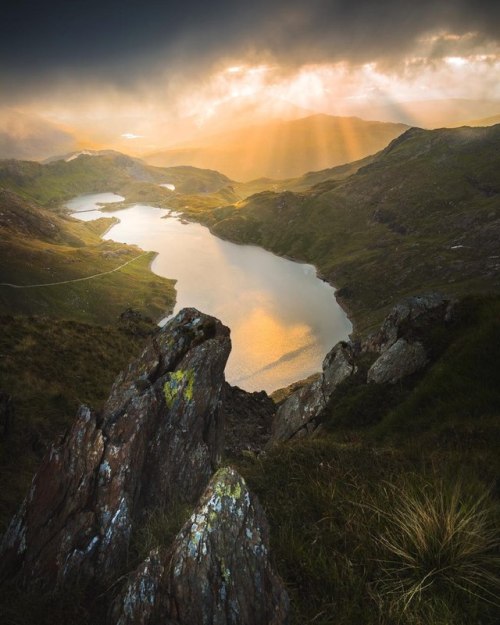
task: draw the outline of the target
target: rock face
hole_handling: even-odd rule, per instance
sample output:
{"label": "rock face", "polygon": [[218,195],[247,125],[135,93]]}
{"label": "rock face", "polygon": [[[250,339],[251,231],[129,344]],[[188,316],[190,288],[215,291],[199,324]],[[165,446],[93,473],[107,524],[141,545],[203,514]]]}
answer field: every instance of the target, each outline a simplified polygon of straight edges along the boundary
{"label": "rock face", "polygon": [[280,625],[287,622],[289,602],[282,582],[272,570],[267,557],[269,545],[267,522],[258,501],[249,491],[243,479],[232,468],[219,469],[210,482],[197,507],[174,541],[170,550],[162,556],[158,550],[153,551],[134,573],[113,607],[110,623],[121,625],[152,625],[158,623],[168,623],[172,625]]}
{"label": "rock face", "polygon": [[19,571],[25,583],[36,582],[48,586],[61,585],[75,578],[103,583],[117,575],[125,561],[132,529],[149,508],[160,505],[167,508],[173,497],[193,503],[199,498],[216,467],[223,443],[220,404],[224,367],[230,351],[229,330],[217,320],[192,309],[184,309],[157,334],[144,351],[116,380],[102,414],[98,416],[86,407],[80,409],[75,423],[59,447],[54,446],[44,460],[34,479],[28,495],[5,535],[0,552],[0,571],[4,575]]}
{"label": "rock face", "polygon": [[394,383],[405,377],[414,373],[424,367],[428,361],[426,350],[421,342],[408,343],[405,339],[400,338],[380,356],[370,368],[367,375],[367,381],[375,383]]}
{"label": "rock face", "polygon": [[323,362],[323,371],[319,378],[310,384],[304,386],[287,398],[279,408],[274,419],[271,437],[268,446],[299,436],[310,434],[315,431],[323,413],[328,406],[336,387],[343,381],[356,372],[357,368],[354,362],[355,355],[352,346],[345,342],[340,342],[328,353]]}
{"label": "rock face", "polygon": [[443,322],[449,319],[452,313],[454,301],[440,293],[430,293],[422,295],[410,297],[397,304],[391,311],[385,319],[380,330],[365,341],[363,345],[363,351],[374,351],[382,353],[391,347],[398,339],[403,337],[410,343],[420,339],[427,328],[434,324]]}
{"label": "rock face", "polygon": [[378,354],[365,379],[364,375],[357,383],[394,383],[422,369],[430,360],[431,347],[428,343],[429,330],[435,326],[446,322],[452,318],[454,301],[443,295],[435,293],[406,298],[394,307],[384,321],[380,330],[366,340],[361,345],[342,342],[336,345],[324,359],[322,373],[318,379],[294,392],[280,405],[274,418],[272,432],[268,446],[297,437],[307,436],[317,432],[326,410],[330,408],[337,386],[358,371],[357,361],[360,355]]}
{"label": "rock face", "polygon": [[226,383],[224,388],[223,407],[225,430],[224,434],[225,446],[225,452],[232,455],[239,455],[243,451],[259,451],[263,449],[269,438],[273,419],[276,412],[276,404],[264,391],[249,393],[238,387],[232,386]]}
{"label": "rock face", "polygon": [[422,369],[429,361],[429,355],[424,343],[429,328],[447,321],[451,318],[454,301],[438,293],[431,293],[426,295],[411,297],[404,300],[395,306],[386,318],[379,332],[369,338],[364,345],[364,350],[380,352],[381,356],[375,361],[368,372],[367,381],[375,383],[394,383]]}

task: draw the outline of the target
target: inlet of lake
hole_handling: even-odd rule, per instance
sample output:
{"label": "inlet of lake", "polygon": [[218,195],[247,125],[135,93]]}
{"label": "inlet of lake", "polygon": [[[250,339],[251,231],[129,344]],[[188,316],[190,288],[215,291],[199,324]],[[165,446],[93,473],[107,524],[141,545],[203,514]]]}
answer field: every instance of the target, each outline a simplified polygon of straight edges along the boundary
{"label": "inlet of lake", "polygon": [[333,287],[318,278],[312,265],[290,261],[255,246],[239,245],[219,239],[201,224],[181,221],[178,213],[145,205],[137,205],[112,212],[99,210],[99,205],[124,200],[121,196],[109,193],[78,196],[66,205],[75,217],[85,220],[116,216],[121,222],[110,228],[103,238],[140,246],[144,250],[158,252],[151,269],[158,275],[176,279],[177,300],[174,313],[185,307],[193,307],[218,318],[231,329],[232,350],[226,369],[226,378],[229,383],[250,391],[260,390],[273,391],[320,371],[323,358],[335,343],[347,338],[352,329],[351,323],[335,300]]}

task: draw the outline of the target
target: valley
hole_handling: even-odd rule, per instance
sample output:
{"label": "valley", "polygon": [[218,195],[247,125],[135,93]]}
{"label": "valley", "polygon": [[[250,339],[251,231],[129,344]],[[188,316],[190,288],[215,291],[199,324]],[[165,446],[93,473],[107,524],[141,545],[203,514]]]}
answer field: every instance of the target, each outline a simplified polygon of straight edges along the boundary
{"label": "valley", "polygon": [[[331,609],[341,625],[494,624],[496,607],[489,600],[497,579],[491,559],[497,545],[492,528],[497,518],[498,419],[500,403],[497,361],[499,357],[500,126],[425,131],[408,129],[377,153],[361,160],[292,178],[239,181],[214,171],[189,166],[153,167],[142,160],[109,151],[44,163],[0,160],[1,283],[27,285],[66,283],[17,290],[0,285],[1,349],[0,388],[8,398],[0,413],[0,518],[3,529],[18,506],[38,466],[56,471],[60,493],[72,493],[72,456],[89,452],[81,467],[87,472],[97,452],[92,446],[76,449],[68,427],[96,428],[112,455],[132,432],[148,432],[160,446],[161,419],[193,419],[177,452],[200,462],[200,451],[189,451],[198,434],[258,495],[269,521],[274,566],[283,580],[291,600],[291,623],[332,625]],[[194,283],[209,265],[201,252],[213,244],[224,264],[239,264],[228,250],[237,242],[237,254],[258,246],[284,257],[314,265],[354,325],[319,364],[329,347],[325,344],[315,366],[317,374],[273,396],[245,392],[222,382],[228,330],[195,311],[177,317],[161,332],[154,322],[190,303],[166,267],[161,276],[151,271],[162,259],[142,243],[164,228],[172,228],[178,240],[183,232],[206,233],[185,256],[174,245],[170,252],[182,266],[191,263],[189,257],[200,256]],[[488,540],[477,565],[483,584],[480,594],[441,581],[422,591],[422,600],[403,610],[399,593],[412,592],[411,578],[394,594],[405,560],[389,571],[382,564],[394,555],[389,539],[403,521],[398,515],[412,510],[436,509],[436,519],[442,506],[457,514],[457,523],[463,508],[452,508],[460,500]],[[108,606],[121,601],[114,570],[112,588],[88,579],[80,586],[45,594],[32,587],[28,592],[9,580],[3,584],[0,605],[13,623],[106,623]],[[152,548],[170,549],[197,499],[172,501],[167,508],[146,502],[147,516],[134,518],[129,560],[119,569],[131,579]],[[299,302],[303,315],[316,305],[317,293],[304,291],[299,274],[290,274],[288,295],[277,292],[289,310]],[[221,433],[206,434],[219,420],[196,429],[209,412],[197,414],[196,405],[222,405],[226,422],[226,444]],[[169,454],[159,456],[142,475],[139,465],[130,474],[145,494],[148,488],[165,489],[163,478],[155,487],[150,477]],[[258,296],[238,277],[240,319]],[[95,515],[94,504],[80,506],[78,495],[65,495],[65,506],[77,506],[77,518]],[[262,248],[248,263],[271,279],[274,271],[259,259],[266,255]],[[89,492],[90,503],[102,487],[91,475],[81,483],[98,490]],[[94,418],[73,417],[81,403],[90,406]],[[50,468],[59,457],[69,459],[65,470]],[[224,287],[223,266],[211,271]],[[62,455],[50,456],[51,444],[55,439]],[[120,462],[135,462],[140,455],[124,455]],[[123,226],[122,243],[110,240]],[[224,320],[224,305],[212,312]],[[69,211],[91,209],[71,218]],[[74,534],[77,551],[83,538]]]}

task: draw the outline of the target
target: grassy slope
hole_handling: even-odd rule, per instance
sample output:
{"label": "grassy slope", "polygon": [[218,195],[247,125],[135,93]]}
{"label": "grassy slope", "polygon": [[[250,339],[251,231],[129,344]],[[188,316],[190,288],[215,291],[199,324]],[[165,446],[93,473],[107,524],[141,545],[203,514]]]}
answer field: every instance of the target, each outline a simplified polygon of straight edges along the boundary
{"label": "grassy slope", "polygon": [[264,191],[233,205],[214,209],[202,216],[216,234],[237,242],[258,244],[281,255],[287,255],[314,263],[325,277],[341,289],[339,296],[352,315],[358,331],[363,333],[375,327],[393,304],[403,296],[424,290],[437,289],[456,294],[497,290],[500,286],[497,255],[500,232],[500,166],[500,125],[489,128],[427,131],[412,129],[393,142],[369,164],[344,180],[324,181],[304,193]]}
{"label": "grassy slope", "polygon": [[[260,498],[270,519],[274,560],[291,593],[293,624],[380,625],[468,625],[474,622],[494,624],[498,610],[485,599],[492,599],[461,570],[461,589],[453,585],[459,578],[461,548],[467,551],[464,562],[476,574],[498,572],[498,489],[494,489],[500,467],[500,381],[497,363],[500,358],[500,298],[469,298],[461,304],[457,320],[448,330],[436,329],[432,338],[440,355],[425,373],[398,385],[366,385],[361,374],[342,386],[325,422],[326,430],[317,438],[280,445],[259,459],[249,457],[238,465]],[[447,552],[446,531],[475,505],[483,534],[476,540],[469,527],[463,535],[457,525],[451,534],[452,553]],[[388,551],[381,537],[397,538],[400,521],[389,516],[401,510],[408,525],[400,537],[405,547],[399,557]],[[398,602],[406,585],[428,574],[428,587],[417,593],[406,612]],[[480,581],[486,590],[495,593],[499,578]],[[417,503],[412,513],[403,503],[408,499]],[[481,554],[475,561],[474,550],[481,544]],[[431,507],[437,506],[436,522],[431,516]],[[388,592],[396,578],[397,592]],[[487,532],[496,537],[488,544]]]}
{"label": "grassy slope", "polygon": [[[100,235],[113,221],[101,220],[91,223],[80,222],[69,217],[58,215],[9,191],[2,191],[0,195],[2,214],[0,218],[0,251],[2,258],[0,281],[20,285],[51,283],[89,276],[114,269],[142,253],[139,248],[101,240]],[[150,316],[159,317],[172,310],[175,299],[174,283],[151,273],[148,267],[154,255],[141,257],[117,272],[87,281],[28,289],[14,289],[0,285],[0,313],[39,314],[104,323],[113,323],[124,308],[133,307]]]}

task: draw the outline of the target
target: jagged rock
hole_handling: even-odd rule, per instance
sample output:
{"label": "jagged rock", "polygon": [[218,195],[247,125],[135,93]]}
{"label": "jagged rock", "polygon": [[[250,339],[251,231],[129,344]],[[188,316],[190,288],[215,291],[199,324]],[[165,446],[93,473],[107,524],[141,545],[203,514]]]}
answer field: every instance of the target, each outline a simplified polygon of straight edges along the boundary
{"label": "jagged rock", "polygon": [[276,405],[270,397],[264,391],[249,393],[237,387],[225,383],[222,406],[224,415],[225,430],[224,434],[225,448],[226,453],[237,455],[244,451],[258,451],[262,450],[270,436],[272,422],[276,411]]}
{"label": "jagged rock", "polygon": [[209,484],[193,514],[175,539],[171,549],[162,557],[157,549],[140,565],[113,606],[110,622],[119,625],[152,625],[158,623],[173,625],[282,625],[288,621],[289,600],[282,582],[272,569],[268,560],[269,534],[266,518],[255,496],[250,493],[244,480],[232,468],[219,469]]}
{"label": "jagged rock", "polygon": [[117,379],[100,417],[85,407],[80,408],[75,424],[59,447],[53,447],[42,463],[25,501],[6,532],[0,551],[0,570],[3,575],[20,570],[24,582],[36,581],[42,584],[62,584],[74,578],[104,582],[116,575],[125,560],[132,529],[148,509],[155,506],[167,507],[174,497],[194,503],[203,491],[217,465],[222,449],[222,424],[219,404],[224,377],[223,372],[230,349],[229,330],[217,320],[192,309],[184,309],[148,344],[141,357],[134,362]]}
{"label": "jagged rock", "polygon": [[407,376],[412,374],[421,369],[428,363],[428,359],[426,351],[421,342],[410,343],[401,337],[378,357],[369,370],[367,376],[367,381],[375,383],[394,383]]}
{"label": "jagged rock", "polygon": [[365,341],[363,345],[363,351],[376,351],[382,353],[388,349],[400,338],[404,338],[412,342],[420,340],[428,327],[436,323],[449,320],[454,301],[443,295],[436,292],[408,298],[397,304],[386,317],[380,330]]}
{"label": "jagged rock", "polygon": [[290,395],[298,390],[304,386],[310,384],[318,379],[322,375],[318,372],[317,372],[301,380],[296,381],[285,387],[276,390],[271,393],[270,397],[276,405],[281,405]]}
{"label": "jagged rock", "polygon": [[351,345],[345,342],[340,342],[328,353],[323,362],[323,371],[319,378],[309,384],[304,386],[288,397],[278,409],[273,424],[272,432],[268,446],[271,446],[280,441],[284,441],[299,435],[303,428],[307,434],[312,433],[319,424],[319,420],[327,407],[336,388],[341,382],[356,372],[357,368],[354,362],[354,354]]}

